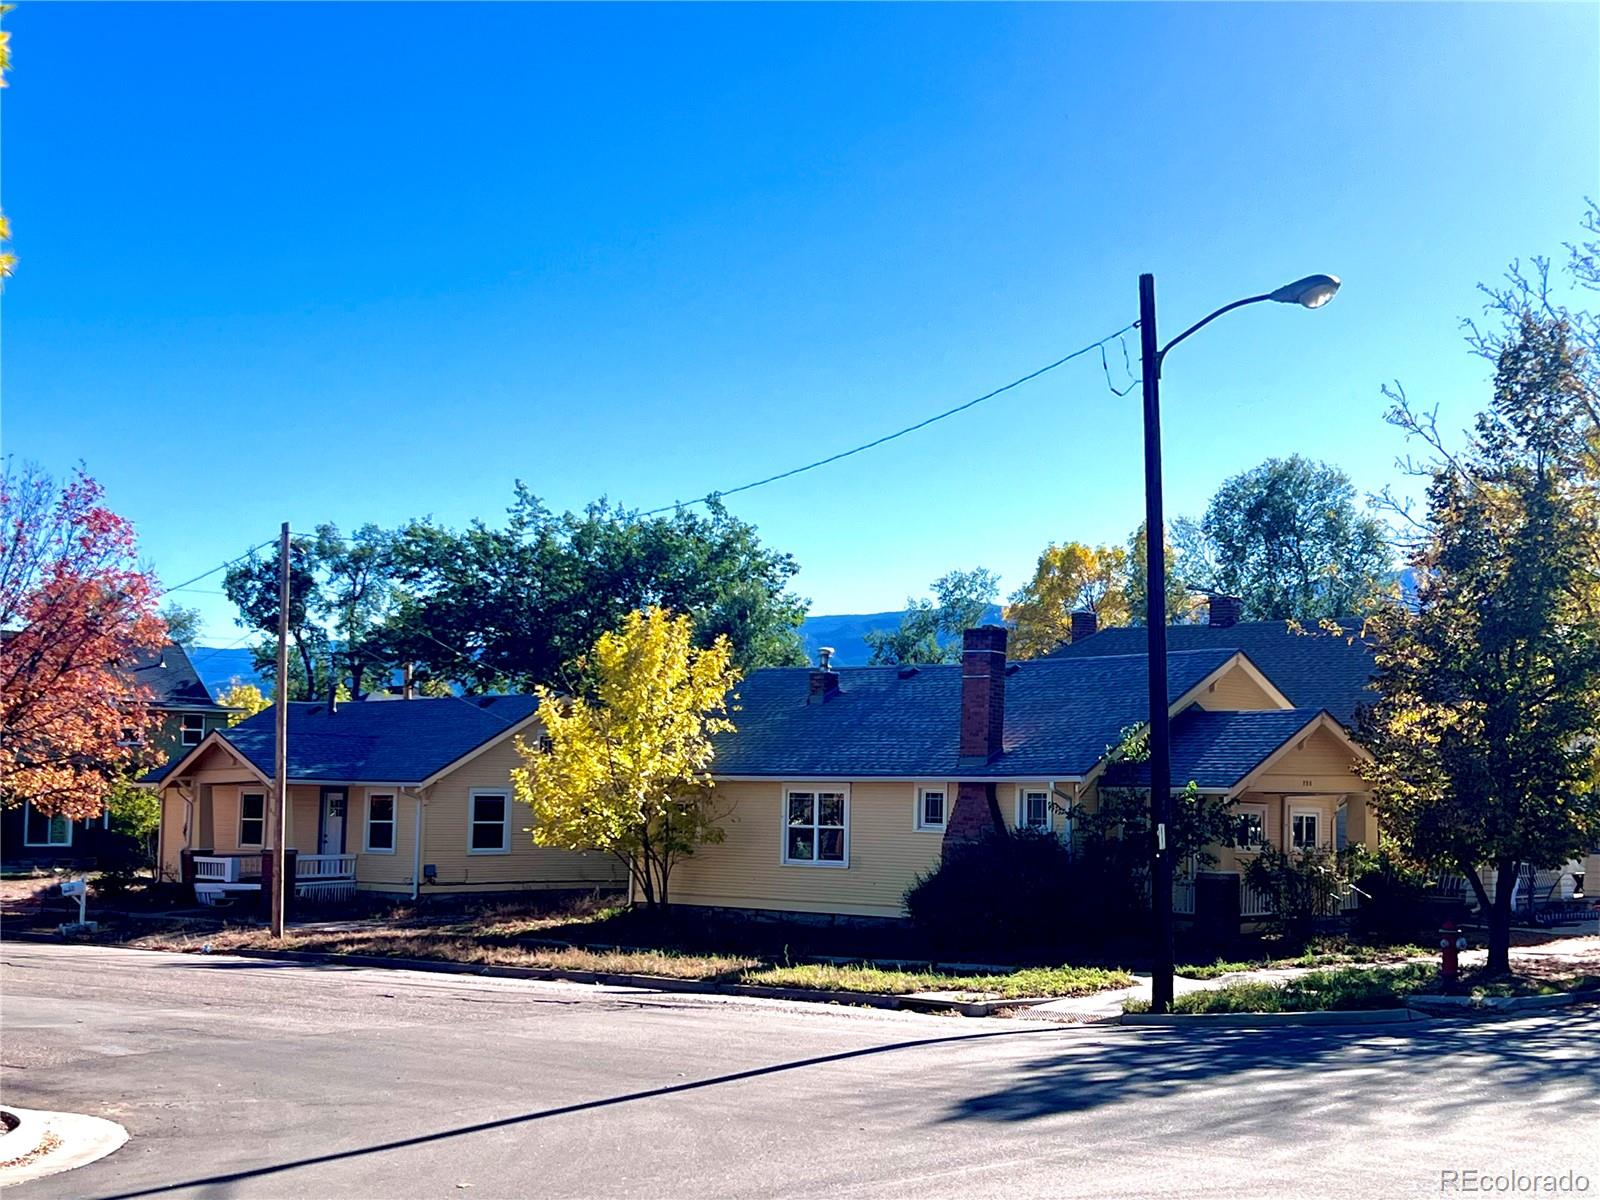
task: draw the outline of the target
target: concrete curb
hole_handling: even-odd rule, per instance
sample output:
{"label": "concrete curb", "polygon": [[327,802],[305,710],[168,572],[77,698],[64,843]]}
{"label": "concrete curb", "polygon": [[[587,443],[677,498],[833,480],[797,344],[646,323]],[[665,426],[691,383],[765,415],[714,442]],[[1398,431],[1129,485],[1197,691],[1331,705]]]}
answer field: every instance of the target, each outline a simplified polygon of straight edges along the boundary
{"label": "concrete curb", "polygon": [[40,1114],[32,1110],[18,1109],[7,1106],[0,1110],[17,1123],[0,1135],[0,1165],[13,1162],[35,1152],[44,1139],[45,1129]]}
{"label": "concrete curb", "polygon": [[383,969],[398,969],[504,978],[562,981],[634,988],[644,990],[712,994],[818,1003],[829,1003],[926,1012],[952,1012],[971,1017],[986,1017],[998,1010],[1047,1003],[1057,997],[968,1000],[919,993],[893,994],[741,984],[624,973],[488,964],[475,964],[369,955],[247,949],[234,949],[222,952],[240,957],[299,962],[315,965],[345,965]]}
{"label": "concrete curb", "polygon": [[1423,1012],[1435,1012],[1445,1015],[1455,1015],[1461,1011],[1510,1012],[1556,1008],[1589,1003],[1600,1004],[1600,990],[1514,997],[1433,996],[1414,997],[1408,1001],[1408,1007]]}
{"label": "concrete curb", "polygon": [[1204,1028],[1275,1028],[1289,1026],[1364,1026],[1399,1023],[1429,1019],[1424,1015],[1405,1008],[1392,1009],[1271,1013],[1229,1013],[1183,1014],[1123,1013],[1120,1024],[1139,1026]]}
{"label": "concrete curb", "polygon": [[0,1189],[85,1166],[113,1153],[128,1141],[127,1129],[115,1122],[83,1114],[9,1108],[11,1112],[38,1129],[41,1142],[51,1134],[60,1140],[60,1145],[46,1152],[33,1161],[20,1166],[0,1167]]}
{"label": "concrete curb", "polygon": [[[926,1012],[951,1012],[970,1017],[987,1017],[1000,1010],[1045,1004],[1063,997],[1042,997],[965,1000],[919,993],[891,994],[775,987],[621,973],[455,962],[370,955],[236,948],[217,952],[236,957],[304,963],[308,965],[346,966],[619,986],[643,990],[724,995],[818,1003],[829,1003]],[[16,940],[58,945],[73,944],[55,935],[19,932],[5,935]],[[143,947],[117,946],[110,948],[142,951]]]}

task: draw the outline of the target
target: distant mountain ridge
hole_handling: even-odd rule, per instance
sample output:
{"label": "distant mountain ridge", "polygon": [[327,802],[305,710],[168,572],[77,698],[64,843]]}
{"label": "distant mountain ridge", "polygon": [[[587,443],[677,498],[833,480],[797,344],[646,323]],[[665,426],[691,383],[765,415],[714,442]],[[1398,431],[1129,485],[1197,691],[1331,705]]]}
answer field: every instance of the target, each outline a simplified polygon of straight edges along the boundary
{"label": "distant mountain ridge", "polygon": [[[896,629],[904,615],[904,609],[874,613],[807,616],[799,630],[807,653],[815,663],[820,646],[832,646],[835,651],[833,662],[840,666],[865,666],[871,653],[865,636],[872,631]],[[188,651],[196,671],[214,696],[230,687],[234,681],[256,684],[265,691],[269,690],[266,679],[253,669],[251,650],[247,647],[216,648],[196,645]],[[991,604],[985,615],[986,622],[1000,621],[1000,606]]]}
{"label": "distant mountain ridge", "polygon": [[[817,662],[817,650],[823,646],[832,646],[835,651],[832,661],[837,666],[866,666],[872,652],[866,641],[866,634],[879,630],[887,631],[898,627],[904,615],[904,610],[875,613],[807,616],[799,629],[807,652],[813,662]],[[1000,605],[991,605],[985,611],[984,622],[997,624],[1001,618]]]}

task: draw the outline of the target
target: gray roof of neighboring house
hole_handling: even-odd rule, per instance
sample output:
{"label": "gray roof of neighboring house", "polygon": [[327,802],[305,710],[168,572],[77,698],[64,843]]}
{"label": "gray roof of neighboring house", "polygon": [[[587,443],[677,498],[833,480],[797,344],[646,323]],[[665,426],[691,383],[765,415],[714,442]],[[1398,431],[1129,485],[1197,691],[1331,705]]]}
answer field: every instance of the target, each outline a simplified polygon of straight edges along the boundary
{"label": "gray roof of neighboring house", "polygon": [[[1192,782],[1202,789],[1232,789],[1287,742],[1298,736],[1326,710],[1301,708],[1285,710],[1238,711],[1210,711],[1194,706],[1175,716],[1171,726],[1171,777],[1174,788]],[[1150,771],[1148,761],[1114,763],[1101,778],[1105,786],[1150,787]]]}
{"label": "gray roof of neighboring house", "polygon": [[[537,712],[538,699],[530,694],[478,697],[346,702],[331,710],[326,702],[291,702],[288,707],[289,779],[357,783],[419,783]],[[275,714],[270,708],[218,734],[269,778],[275,771]],[[170,766],[146,778],[161,779],[170,771]]]}
{"label": "gray roof of neighboring house", "polygon": [[144,652],[124,669],[131,681],[149,690],[152,705],[160,709],[198,711],[203,710],[228,711],[216,703],[194,668],[185,649],[177,643],[169,642],[160,649]]}
{"label": "gray roof of neighboring house", "polygon": [[[1303,633],[1292,630],[1286,621],[1243,622],[1223,628],[1206,625],[1172,625],[1167,628],[1168,652],[1226,648],[1242,650],[1297,707],[1324,708],[1347,727],[1355,727],[1358,707],[1376,698],[1369,688],[1375,671],[1373,647],[1359,636],[1361,620],[1350,618],[1335,622],[1347,632],[1338,635],[1307,624]],[[1055,660],[1144,652],[1147,633],[1145,627],[1116,627],[1103,630],[1076,643],[1059,646],[1046,657]]]}
{"label": "gray roof of neighboring house", "polygon": [[[1120,742],[1125,731],[1147,720],[1147,666],[1143,654],[1093,659],[1038,659],[1013,663],[1005,681],[1004,753],[985,766],[962,765],[958,755],[962,668],[958,665],[926,666],[905,677],[899,667],[840,669],[839,693],[825,702],[808,704],[809,668],[774,668],[754,671],[737,689],[736,733],[718,735],[712,772],[719,776],[971,779],[1002,777],[1069,778],[1083,775]],[[1169,698],[1175,701],[1231,659],[1237,651],[1217,649],[1169,654]]]}

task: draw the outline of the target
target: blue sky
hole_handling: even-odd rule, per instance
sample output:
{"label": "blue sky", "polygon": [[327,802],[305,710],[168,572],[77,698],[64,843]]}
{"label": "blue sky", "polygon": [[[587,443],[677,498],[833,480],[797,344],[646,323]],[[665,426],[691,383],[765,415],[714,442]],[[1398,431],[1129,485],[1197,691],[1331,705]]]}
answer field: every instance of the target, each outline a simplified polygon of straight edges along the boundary
{"label": "blue sky", "polygon": [[[1456,323],[1512,256],[1557,251],[1600,181],[1600,11],[1591,5],[1182,5],[790,7],[23,5],[9,19],[16,61],[4,102],[4,201],[22,263],[4,298],[4,450],[61,472],[81,458],[140,529],[145,554],[171,584],[293,524],[498,519],[519,476],[557,508],[602,496],[645,508],[731,486],[871,438],[988,390],[1132,320],[1139,271],[1156,272],[1162,329],[1169,335],[1218,304],[1316,270],[1343,275],[1345,291],[1322,312],[1263,305],[1222,321],[1169,358],[1164,383],[1169,514],[1197,513],[1224,476],[1296,450],[1341,464],[1363,490],[1389,482],[1401,441],[1381,420],[1380,383],[1395,379],[1457,426],[1485,399],[1485,366],[1464,352]],[[1086,359],[924,433],[732,502],[803,566],[797,585],[821,613],[894,607],[949,567],[986,565],[1016,587],[1049,539],[1123,540],[1142,516],[1138,396],[1111,396],[1097,360]],[[192,589],[214,643],[238,636],[221,595]]]}

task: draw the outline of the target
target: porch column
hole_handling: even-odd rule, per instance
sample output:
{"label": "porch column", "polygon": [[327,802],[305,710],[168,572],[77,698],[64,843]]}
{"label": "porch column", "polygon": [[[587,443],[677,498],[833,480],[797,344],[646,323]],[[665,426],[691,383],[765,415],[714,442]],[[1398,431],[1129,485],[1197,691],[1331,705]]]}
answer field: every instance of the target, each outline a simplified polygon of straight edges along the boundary
{"label": "porch column", "polygon": [[195,791],[195,814],[193,835],[190,842],[190,848],[194,849],[215,850],[215,844],[213,802],[213,785],[206,783],[197,783]]}

